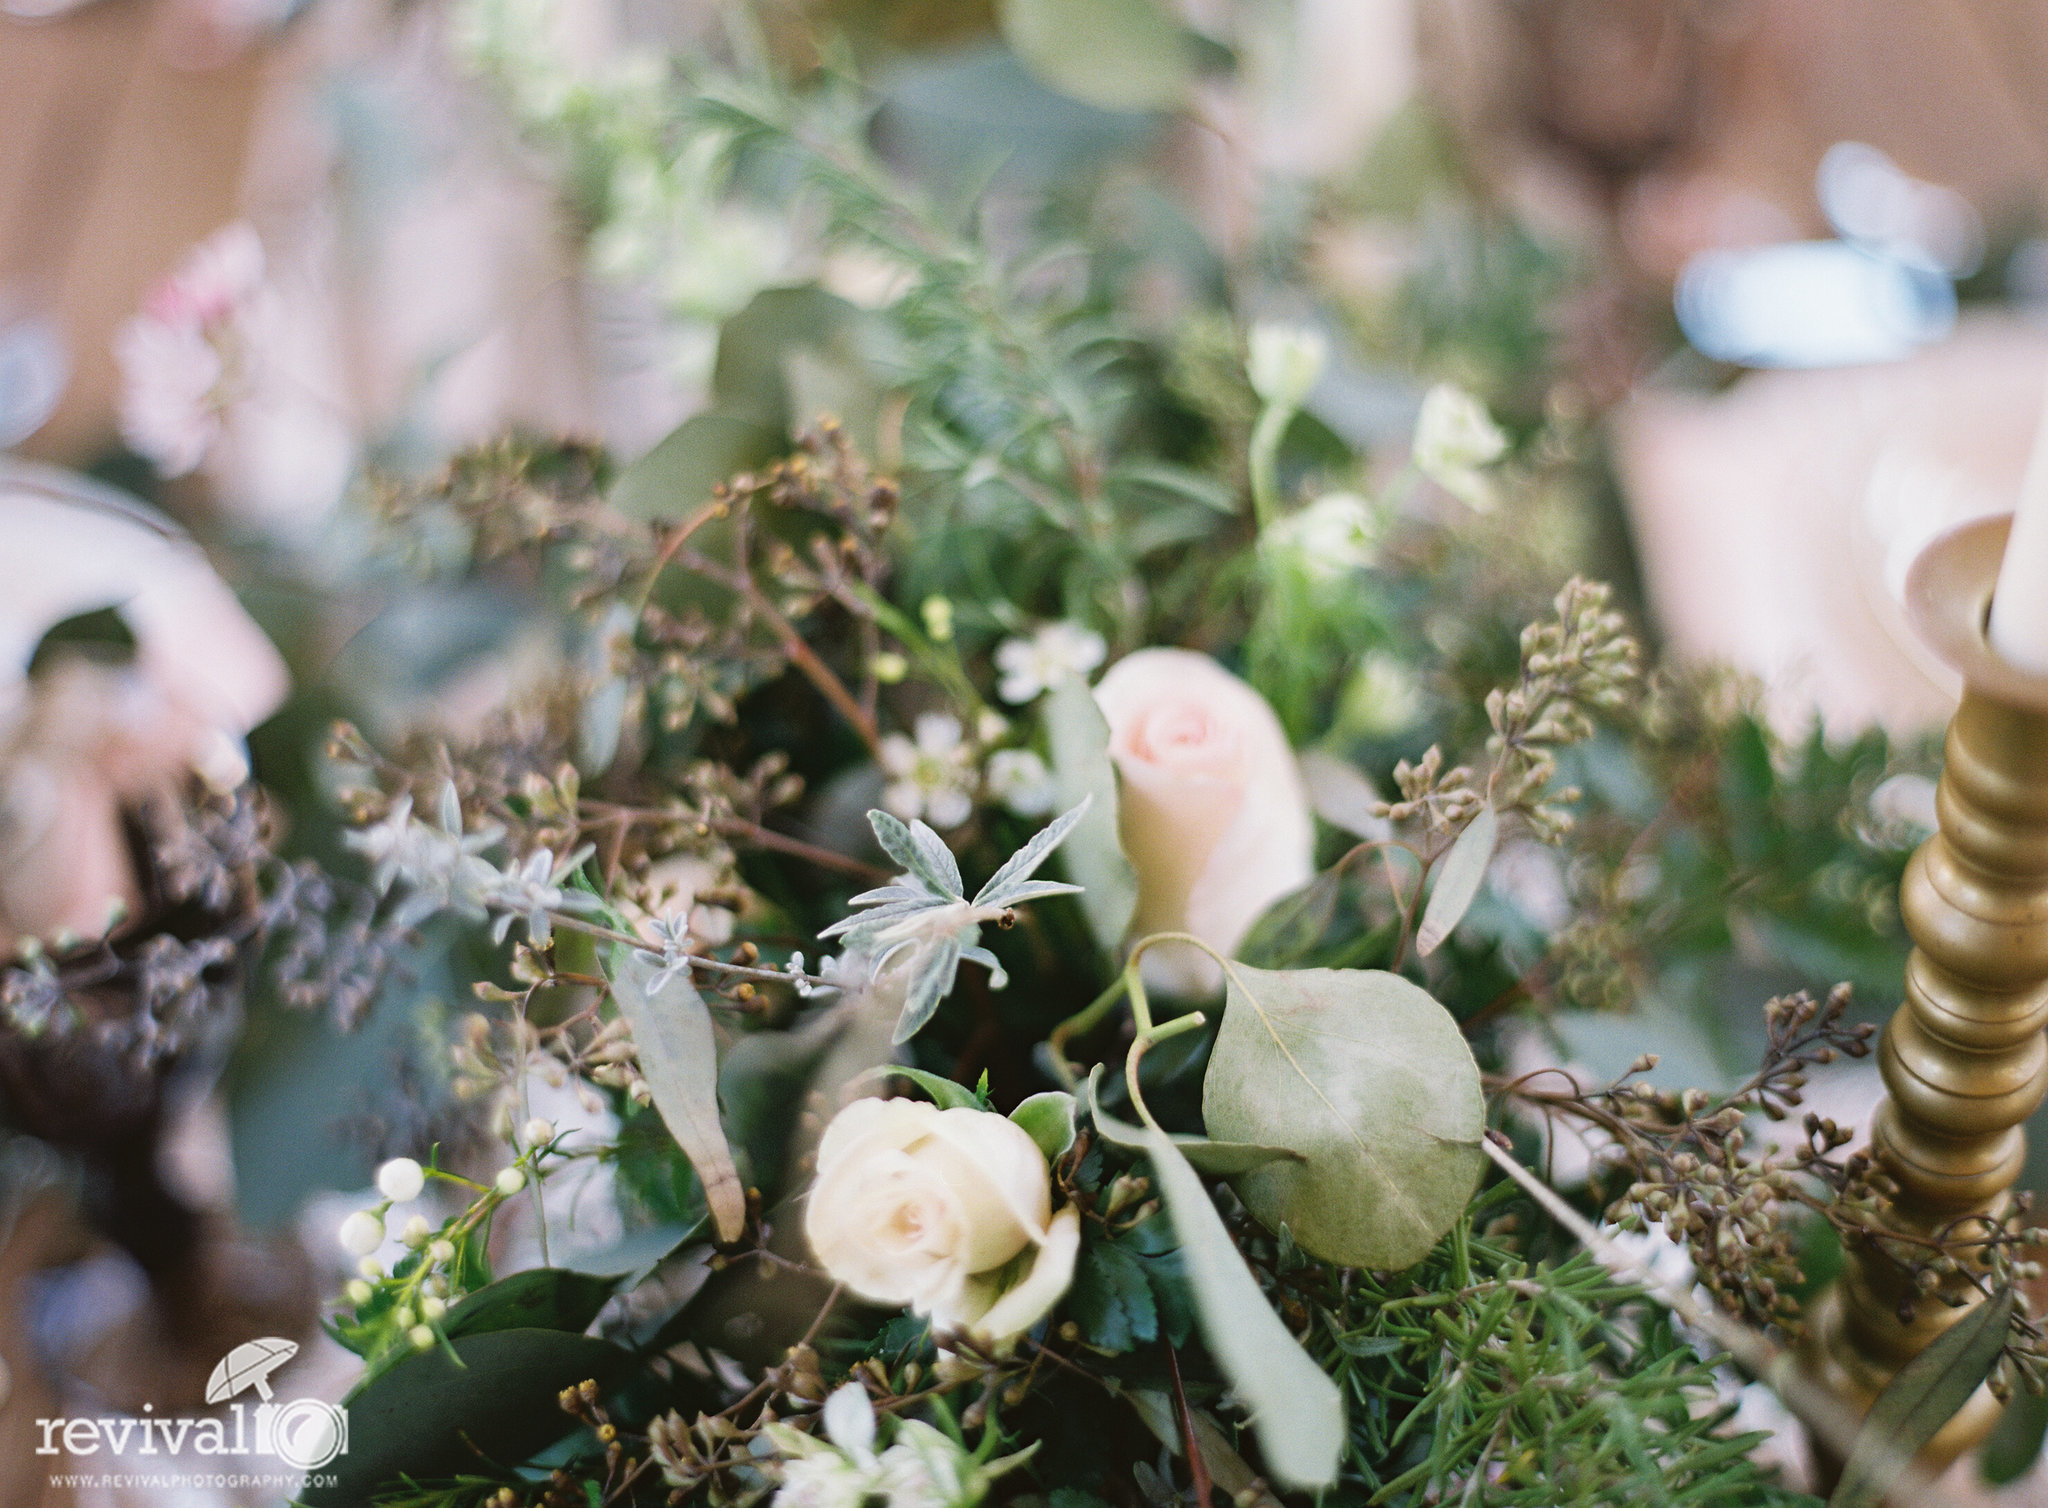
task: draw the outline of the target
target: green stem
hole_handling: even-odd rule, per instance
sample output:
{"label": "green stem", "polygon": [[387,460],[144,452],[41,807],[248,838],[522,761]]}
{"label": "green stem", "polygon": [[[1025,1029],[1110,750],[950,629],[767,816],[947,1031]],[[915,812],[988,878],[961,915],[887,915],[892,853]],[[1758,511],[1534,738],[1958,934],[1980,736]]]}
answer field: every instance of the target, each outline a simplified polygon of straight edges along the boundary
{"label": "green stem", "polygon": [[1293,405],[1271,404],[1263,408],[1256,421],[1248,443],[1247,462],[1255,522],[1261,534],[1278,518],[1280,501],[1277,462],[1280,445],[1287,428],[1297,410]]}
{"label": "green stem", "polygon": [[1132,975],[1127,969],[1089,1005],[1054,1028],[1047,1039],[1052,1066],[1063,1087],[1071,1093],[1078,1087],[1079,1075],[1065,1054],[1065,1044],[1074,1036],[1086,1034],[1101,1023],[1129,989]]}

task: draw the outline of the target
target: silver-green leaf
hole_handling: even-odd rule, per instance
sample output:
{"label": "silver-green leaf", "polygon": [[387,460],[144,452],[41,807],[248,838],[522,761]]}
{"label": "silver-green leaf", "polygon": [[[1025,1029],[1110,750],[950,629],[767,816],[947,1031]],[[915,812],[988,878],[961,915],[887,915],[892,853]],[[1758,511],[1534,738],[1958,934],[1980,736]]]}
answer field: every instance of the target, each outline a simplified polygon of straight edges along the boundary
{"label": "silver-green leaf", "polygon": [[737,1241],[745,1229],[746,1199],[719,1114],[716,1045],[709,1009],[684,970],[672,973],[653,991],[650,986],[661,969],[660,960],[641,950],[620,945],[613,949],[609,971],[613,996],[632,1033],[642,1074],[662,1120],[696,1171],[720,1242]]}
{"label": "silver-green leaf", "polygon": [[1193,1291],[1203,1338],[1248,1410],[1267,1470],[1284,1486],[1313,1490],[1333,1484],[1346,1437],[1344,1402],[1336,1386],[1303,1349],[1274,1312],[1231,1239],[1196,1171],[1171,1139],[1157,1130],[1130,1125],[1103,1114],[1097,1102],[1092,1111],[1097,1128],[1108,1140],[1146,1152],[1181,1250],[1184,1270]]}
{"label": "silver-green leaf", "polygon": [[1029,70],[1059,92],[1100,108],[1129,111],[1171,109],[1183,100],[1192,75],[1190,47],[1179,26],[1156,0],[1004,0],[999,12],[1004,38]]}
{"label": "silver-green leaf", "polygon": [[1433,953],[1456,927],[1478,894],[1498,841],[1499,821],[1491,804],[1483,806],[1454,842],[1443,861],[1423,915],[1417,938],[1417,952],[1424,957]]}
{"label": "silver-green leaf", "polygon": [[1084,679],[1071,675],[1053,686],[1043,704],[1054,778],[1061,806],[1071,808],[1086,803],[1087,808],[1062,846],[1063,860],[1068,877],[1084,888],[1078,902],[1095,938],[1106,951],[1121,946],[1137,905],[1137,878],[1119,843],[1117,775],[1108,751],[1110,730]]}
{"label": "silver-green leaf", "polygon": [[1483,1170],[1484,1106],[1478,1067],[1453,1018],[1424,990],[1391,972],[1329,969],[1270,971],[1226,962],[1226,1007],[1204,1083],[1204,1123],[1217,1139],[1289,1148],[1303,1160],[1265,1164],[1238,1177],[1236,1187],[1251,1213],[1272,1231],[1286,1226],[1302,1249],[1328,1263],[1400,1271],[1421,1259],[1464,1210]]}

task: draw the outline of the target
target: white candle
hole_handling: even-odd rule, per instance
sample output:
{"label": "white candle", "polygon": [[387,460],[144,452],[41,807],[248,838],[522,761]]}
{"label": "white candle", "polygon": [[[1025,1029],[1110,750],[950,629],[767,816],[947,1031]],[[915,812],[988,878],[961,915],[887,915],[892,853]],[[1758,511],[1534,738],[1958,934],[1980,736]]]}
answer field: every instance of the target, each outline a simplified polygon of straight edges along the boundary
{"label": "white candle", "polygon": [[1993,650],[2013,666],[2033,673],[2048,674],[2048,406],[2044,406],[2043,421],[2025,474],[2013,524],[1999,574],[1989,620],[1989,640]]}

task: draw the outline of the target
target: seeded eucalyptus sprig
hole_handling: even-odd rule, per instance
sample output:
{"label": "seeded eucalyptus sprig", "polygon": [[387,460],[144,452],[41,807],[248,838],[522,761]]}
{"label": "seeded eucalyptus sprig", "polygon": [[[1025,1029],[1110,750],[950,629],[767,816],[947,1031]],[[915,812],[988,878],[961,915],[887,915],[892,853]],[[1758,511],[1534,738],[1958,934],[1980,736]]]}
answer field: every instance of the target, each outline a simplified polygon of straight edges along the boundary
{"label": "seeded eucalyptus sprig", "polygon": [[1394,775],[1403,800],[1379,805],[1379,813],[1397,821],[1420,817],[1434,833],[1458,829],[1489,805],[1497,815],[1518,811],[1544,841],[1556,843],[1572,826],[1569,806],[1580,794],[1573,786],[1550,791],[1558,750],[1592,736],[1594,711],[1617,708],[1640,678],[1641,649],[1619,613],[1610,610],[1610,586],[1574,576],[1555,597],[1556,621],[1532,623],[1521,632],[1521,672],[1516,684],[1489,692],[1485,706],[1493,731],[1486,746],[1494,761],[1484,789],[1475,785],[1472,768],[1461,764],[1445,771],[1443,751],[1434,745],[1417,763],[1399,762]]}
{"label": "seeded eucalyptus sprig", "polygon": [[910,981],[893,1040],[901,1044],[923,1027],[952,988],[959,963],[967,959],[989,968],[993,988],[1002,988],[1008,980],[994,954],[977,945],[981,924],[1012,925],[1015,905],[1051,896],[1079,893],[1081,886],[1030,878],[1086,813],[1091,800],[1085,799],[1036,834],[998,869],[972,900],[967,899],[957,861],[939,835],[922,821],[905,823],[886,811],[870,810],[868,819],[883,850],[906,870],[894,883],[856,895],[849,904],[868,909],[826,927],[820,937],[844,937],[848,949],[873,956],[875,976],[900,968]]}

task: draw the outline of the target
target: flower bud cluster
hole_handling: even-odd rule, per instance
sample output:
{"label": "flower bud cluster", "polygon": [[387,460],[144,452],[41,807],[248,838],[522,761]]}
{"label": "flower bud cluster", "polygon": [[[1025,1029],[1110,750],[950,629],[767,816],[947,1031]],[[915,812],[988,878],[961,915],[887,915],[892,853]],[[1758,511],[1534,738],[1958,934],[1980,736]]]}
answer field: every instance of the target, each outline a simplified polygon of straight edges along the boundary
{"label": "flower bud cluster", "polygon": [[1620,614],[1609,609],[1610,587],[1574,577],[1555,598],[1557,621],[1529,625],[1521,635],[1522,669],[1518,684],[1490,692],[1485,705],[1494,732],[1487,745],[1498,761],[1491,789],[1497,810],[1521,810],[1539,836],[1554,843],[1571,827],[1570,805],[1580,794],[1574,787],[1548,791],[1556,769],[1556,749],[1588,739],[1594,730],[1593,711],[1617,708],[1639,682],[1641,651]]}

